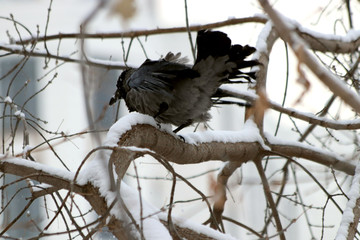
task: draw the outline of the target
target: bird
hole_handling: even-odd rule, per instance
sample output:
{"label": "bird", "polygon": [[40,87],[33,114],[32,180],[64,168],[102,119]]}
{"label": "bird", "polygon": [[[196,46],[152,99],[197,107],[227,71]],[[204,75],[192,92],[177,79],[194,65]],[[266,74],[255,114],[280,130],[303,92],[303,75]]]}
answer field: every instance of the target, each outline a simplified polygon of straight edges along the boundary
{"label": "bird", "polygon": [[[109,105],[113,105],[118,99],[124,99],[127,106],[130,112],[136,111],[154,117],[157,122],[162,123],[169,123],[177,127],[173,132],[176,133],[182,129],[194,123],[202,122],[206,122],[211,118],[209,111],[212,106],[217,103],[221,103],[220,98],[225,97],[219,88],[223,83],[229,83],[250,82],[256,79],[256,72],[252,71],[245,72],[240,69],[256,66],[260,63],[256,60],[244,60],[249,56],[254,53],[257,49],[248,45],[243,46],[239,44],[232,45],[231,40],[224,32],[206,29],[198,31],[196,41],[197,54],[193,65],[186,64],[186,58],[182,57],[180,53],[174,54],[170,52],[158,60],[154,60],[146,59],[144,63],[138,68],[127,68],[119,76],[116,86],[117,88],[114,95],[110,100]],[[234,79],[243,79],[236,81]]]}

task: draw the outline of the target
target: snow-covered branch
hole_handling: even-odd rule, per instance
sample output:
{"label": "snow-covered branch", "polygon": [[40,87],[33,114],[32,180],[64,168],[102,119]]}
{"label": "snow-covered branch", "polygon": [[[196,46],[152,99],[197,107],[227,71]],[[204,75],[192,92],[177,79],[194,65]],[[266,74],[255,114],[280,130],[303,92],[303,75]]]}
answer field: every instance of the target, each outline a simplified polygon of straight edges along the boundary
{"label": "snow-covered branch", "polygon": [[[296,142],[292,143],[284,142],[272,137],[268,136],[269,145],[266,145],[254,123],[250,119],[245,125],[243,129],[239,131],[210,131],[186,134],[182,135],[184,140],[165,130],[159,130],[153,118],[137,113],[132,113],[120,119],[110,130],[107,145],[132,146],[140,148],[149,149],[168,161],[180,164],[191,164],[214,160],[225,161],[233,161],[239,164],[252,160],[260,153],[264,155],[276,155],[292,157],[304,158],[347,173],[353,175],[355,170],[354,166],[346,162],[340,157],[335,154],[313,147]],[[113,159],[122,159],[124,166],[128,165],[136,156],[128,158],[128,164],[124,164],[124,156],[122,152],[119,156],[112,155]]]}
{"label": "snow-covered branch", "polygon": [[353,53],[359,48],[360,44],[360,31],[353,30],[349,31],[346,35],[342,36],[330,34],[322,34],[305,28],[300,25],[301,24],[293,23],[297,26],[295,30],[308,45],[311,50],[322,52],[343,53]]}
{"label": "snow-covered branch", "polygon": [[360,217],[360,163],[358,162],[356,169],[355,174],[352,181],[351,187],[347,195],[349,199],[348,200],[346,207],[342,216],[342,220],[335,239],[338,240],[351,240],[355,238],[355,236]]}

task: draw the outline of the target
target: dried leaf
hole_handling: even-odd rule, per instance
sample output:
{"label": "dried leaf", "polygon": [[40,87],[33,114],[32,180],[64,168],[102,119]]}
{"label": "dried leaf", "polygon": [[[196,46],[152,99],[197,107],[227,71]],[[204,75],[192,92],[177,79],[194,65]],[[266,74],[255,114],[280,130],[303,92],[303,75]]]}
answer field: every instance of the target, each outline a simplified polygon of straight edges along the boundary
{"label": "dried leaf", "polygon": [[136,5],[134,0],[116,0],[116,1],[113,5],[111,10],[111,14],[118,15],[119,15],[126,21],[133,17],[135,15],[136,11]]}
{"label": "dried leaf", "polygon": [[296,82],[303,86],[303,90],[299,96],[296,100],[294,104],[295,105],[300,103],[305,95],[309,90],[311,86],[311,84],[309,80],[307,78],[305,74],[305,73],[301,67],[301,63],[298,63],[297,68],[299,76],[298,77]]}
{"label": "dried leaf", "polygon": [[269,108],[269,104],[267,96],[265,91],[261,90],[263,91],[259,91],[258,96],[259,96],[252,106],[248,111],[246,115],[246,119],[247,119],[251,116],[253,116],[256,124],[261,125],[262,121],[263,121],[266,110]]}
{"label": "dried leaf", "polygon": [[221,210],[223,210],[224,204],[226,200],[226,193],[225,186],[217,182],[213,175],[209,175],[209,189],[213,196],[214,204],[214,209]]}

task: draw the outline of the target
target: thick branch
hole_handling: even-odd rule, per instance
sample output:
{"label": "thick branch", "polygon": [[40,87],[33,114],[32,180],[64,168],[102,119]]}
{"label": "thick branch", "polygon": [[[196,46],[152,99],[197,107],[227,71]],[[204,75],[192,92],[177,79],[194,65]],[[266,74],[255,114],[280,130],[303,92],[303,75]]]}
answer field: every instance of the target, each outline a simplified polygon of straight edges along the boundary
{"label": "thick branch", "polygon": [[[281,143],[275,138],[269,138],[270,146],[271,151],[264,149],[263,145],[257,142],[221,142],[221,140],[209,142],[196,142],[193,144],[185,143],[182,139],[163,131],[161,131],[152,125],[143,124],[133,125],[131,129],[127,131],[119,137],[118,146],[134,146],[149,149],[168,161],[180,164],[191,164],[214,160],[225,161],[232,161],[240,164],[254,159],[261,151],[265,156],[270,155],[276,155],[303,158],[344,172],[350,175],[354,175],[355,170],[355,166],[346,162],[335,154],[299,143],[287,144]],[[202,139],[201,134],[207,133],[196,133],[194,138]],[[116,159],[120,157],[114,152],[112,158]],[[125,173],[128,164],[122,163],[126,169],[121,170]],[[222,131],[218,135],[225,134]],[[133,158],[128,159],[129,163]],[[215,130],[213,135],[217,135]],[[122,160],[125,158],[121,157]]]}
{"label": "thick branch", "polygon": [[139,124],[133,126],[131,130],[127,132],[120,137],[119,146],[135,146],[141,148],[147,148],[162,156],[166,160],[179,164],[192,164],[204,162],[211,160],[232,161],[240,161],[245,162],[254,158],[258,151],[262,149],[261,145],[256,142],[224,143],[226,142],[206,142],[199,144],[192,144],[186,143],[178,137],[157,129],[153,126],[145,124]]}

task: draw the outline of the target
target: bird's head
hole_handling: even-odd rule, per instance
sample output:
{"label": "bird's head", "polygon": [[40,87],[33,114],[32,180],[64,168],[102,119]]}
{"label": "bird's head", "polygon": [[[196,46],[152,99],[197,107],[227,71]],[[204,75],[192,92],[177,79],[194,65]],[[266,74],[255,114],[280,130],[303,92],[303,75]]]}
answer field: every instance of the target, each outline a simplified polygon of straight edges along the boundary
{"label": "bird's head", "polygon": [[118,79],[116,86],[117,88],[114,95],[110,100],[109,105],[110,105],[114,104],[117,100],[126,98],[126,95],[129,90],[129,88],[127,84],[127,81],[135,70],[136,69],[130,68],[128,68],[121,73]]}

